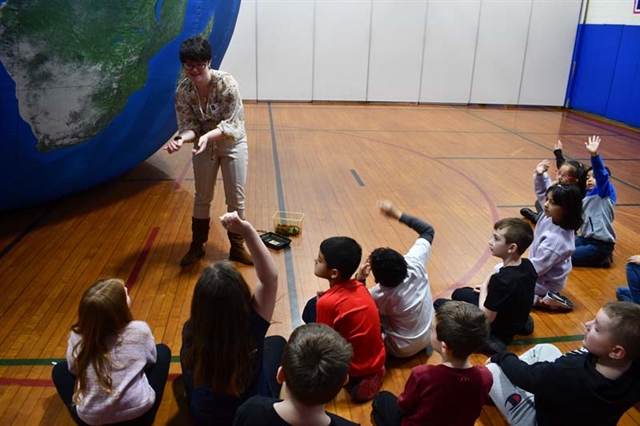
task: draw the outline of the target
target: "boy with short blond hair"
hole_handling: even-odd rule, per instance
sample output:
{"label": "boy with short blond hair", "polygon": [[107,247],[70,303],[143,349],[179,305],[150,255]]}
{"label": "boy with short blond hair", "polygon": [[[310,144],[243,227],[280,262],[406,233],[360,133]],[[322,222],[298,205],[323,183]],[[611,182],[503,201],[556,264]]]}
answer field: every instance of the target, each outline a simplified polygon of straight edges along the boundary
{"label": "boy with short blond hair", "polygon": [[489,395],[510,424],[527,425],[566,425],[571,424],[584,425],[615,426],[626,411],[640,400],[640,306],[629,302],[612,301],[605,304],[593,320],[586,323],[586,332],[582,341],[583,349],[562,355],[555,346],[548,344],[538,345],[526,352],[519,358],[513,353],[500,354],[492,356],[488,365],[495,381]]}
{"label": "boy with short blond hair", "polygon": [[451,301],[437,308],[431,331],[431,345],[442,357],[443,364],[437,365],[423,365],[413,368],[405,386],[404,392],[397,398],[391,393],[383,391],[374,398],[371,417],[376,426],[402,426],[425,425],[472,426],[479,416],[493,382],[490,371],[484,366],[473,366],[468,357],[482,346],[489,334],[489,323],[485,314],[476,306],[465,302]]}

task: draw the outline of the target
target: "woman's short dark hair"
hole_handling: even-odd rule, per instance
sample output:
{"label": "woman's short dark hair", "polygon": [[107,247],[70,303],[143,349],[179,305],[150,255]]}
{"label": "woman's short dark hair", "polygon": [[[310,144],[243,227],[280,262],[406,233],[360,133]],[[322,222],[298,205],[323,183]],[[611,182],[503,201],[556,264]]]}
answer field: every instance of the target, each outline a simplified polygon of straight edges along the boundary
{"label": "woman's short dark hair", "polygon": [[185,63],[190,61],[195,62],[206,62],[212,59],[212,51],[211,46],[208,40],[201,36],[194,36],[183,41],[180,47],[180,62]]}

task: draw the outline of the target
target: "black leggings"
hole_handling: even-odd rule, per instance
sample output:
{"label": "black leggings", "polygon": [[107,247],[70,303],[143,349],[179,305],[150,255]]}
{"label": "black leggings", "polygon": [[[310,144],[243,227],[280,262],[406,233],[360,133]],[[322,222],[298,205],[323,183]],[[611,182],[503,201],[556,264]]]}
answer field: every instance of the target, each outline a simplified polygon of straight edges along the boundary
{"label": "black leggings", "polygon": [[[171,359],[171,352],[168,346],[164,344],[158,344],[156,347],[157,354],[156,363],[148,367],[144,371],[150,385],[155,392],[156,396],[154,404],[146,413],[135,419],[116,424],[122,426],[149,425],[153,424],[154,420],[162,399],[164,390],[168,375],[169,367]],[[88,425],[78,417],[75,405],[73,405],[72,400],[76,378],[69,370],[67,361],[63,361],[54,366],[52,373],[52,378],[59,395],[76,423],[81,426]]]}

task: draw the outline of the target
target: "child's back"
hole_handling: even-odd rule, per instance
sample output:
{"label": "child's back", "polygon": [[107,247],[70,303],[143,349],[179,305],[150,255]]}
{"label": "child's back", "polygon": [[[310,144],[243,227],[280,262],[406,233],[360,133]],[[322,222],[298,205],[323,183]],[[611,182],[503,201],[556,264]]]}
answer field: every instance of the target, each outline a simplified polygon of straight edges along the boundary
{"label": "child's back", "polygon": [[405,414],[402,419],[402,426],[431,424],[456,426],[473,425],[480,414],[480,410],[485,403],[492,381],[490,373],[484,366],[474,366],[466,369],[454,368],[441,364],[439,365],[423,365],[413,368],[404,390],[398,399],[398,407]]}
{"label": "child's back", "polygon": [[450,301],[438,307],[431,330],[431,345],[442,357],[443,363],[439,365],[424,365],[413,368],[405,386],[404,392],[397,398],[386,390],[376,396],[372,405],[372,416],[377,426],[408,426],[429,424],[455,426],[472,426],[479,416],[493,383],[493,379],[489,370],[484,366],[473,366],[469,360],[469,355],[481,347],[489,336],[489,322],[487,316],[476,305],[459,301]]}
{"label": "child's back", "polygon": [[324,240],[321,244],[314,270],[315,276],[328,280],[331,288],[308,301],[303,313],[303,319],[306,323],[313,322],[323,323],[337,330],[353,347],[353,357],[349,373],[350,379],[349,386],[351,394],[356,401],[363,402],[374,397],[382,382],[385,371],[384,365],[386,354],[382,338],[379,313],[374,301],[364,284],[354,279],[350,279],[359,267],[362,255],[362,249],[356,241],[348,237],[332,237]]}
{"label": "child's back", "polygon": [[382,338],[378,311],[374,301],[366,287],[359,281],[352,279],[345,282],[334,285],[319,298],[317,304],[317,322],[326,324],[338,331],[353,347],[354,352],[349,375],[353,377],[361,377],[376,373],[383,368],[385,360],[385,351]]}

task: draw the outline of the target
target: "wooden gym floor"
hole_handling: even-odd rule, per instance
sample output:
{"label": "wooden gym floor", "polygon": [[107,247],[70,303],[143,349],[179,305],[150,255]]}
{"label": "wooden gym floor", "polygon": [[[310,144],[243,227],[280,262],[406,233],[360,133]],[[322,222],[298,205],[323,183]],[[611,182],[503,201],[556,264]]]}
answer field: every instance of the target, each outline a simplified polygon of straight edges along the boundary
{"label": "wooden gym floor", "polygon": [[[404,253],[417,237],[409,228],[384,218],[375,208],[376,199],[390,198],[402,209],[433,224],[436,231],[432,257],[427,266],[433,297],[447,296],[454,287],[480,283],[496,262],[486,247],[494,222],[501,217],[519,216],[519,208],[533,205],[532,171],[541,158],[553,159],[552,148],[558,137],[563,141],[565,156],[589,162],[583,143],[590,134],[602,135],[601,153],[612,174],[618,193],[615,228],[619,237],[611,269],[573,269],[565,293],[577,306],[571,313],[533,313],[536,325],[534,335],[516,341],[511,349],[519,354],[539,342],[554,342],[565,352],[580,346],[585,322],[593,317],[604,302],[615,298],[615,287],[625,284],[625,261],[630,255],[640,253],[640,132],[561,109],[543,108],[492,108],[438,105],[412,105],[245,103],[250,161],[247,188],[247,217],[259,230],[272,231],[271,216],[278,210],[304,213],[303,231],[286,250],[273,253],[280,270],[279,298],[270,334],[288,335],[301,322],[300,313],[305,302],[327,284],[312,274],[319,243],[328,236],[349,235],[358,240],[366,253],[379,246],[390,246]],[[71,197],[0,215],[0,425],[73,424],[50,381],[51,363],[64,357],[68,334],[83,290],[101,277],[121,277],[130,288],[134,318],[149,322],[157,341],[169,344],[175,357],[156,424],[188,424],[179,376],[180,330],[189,313],[191,295],[198,275],[206,264],[228,257],[229,245],[224,231],[214,219],[205,259],[200,264],[182,270],[178,264],[190,241],[190,222],[194,189],[189,148],[170,156],[161,150],[133,170],[112,181]],[[408,360],[389,360],[383,389],[400,393],[413,365],[441,362],[437,353],[428,359],[423,354]],[[343,390],[328,409],[362,424],[369,424],[370,404],[351,404]],[[494,407],[485,407],[477,425],[502,425],[506,424]],[[222,181],[218,179],[212,213],[215,219],[224,212]],[[623,416],[622,425],[640,425],[640,413],[638,405]],[[238,264],[250,283],[255,282],[254,269]],[[473,355],[474,363],[483,363],[486,357]]]}

